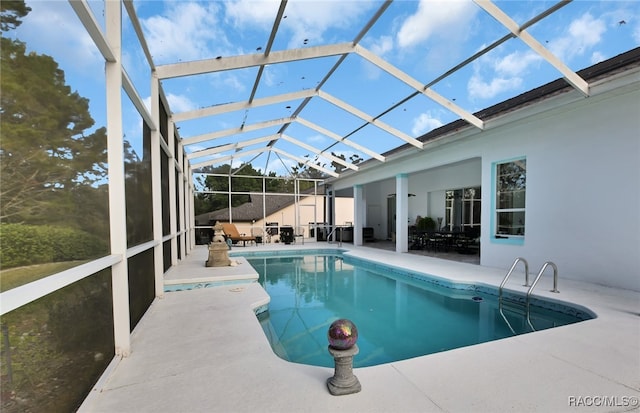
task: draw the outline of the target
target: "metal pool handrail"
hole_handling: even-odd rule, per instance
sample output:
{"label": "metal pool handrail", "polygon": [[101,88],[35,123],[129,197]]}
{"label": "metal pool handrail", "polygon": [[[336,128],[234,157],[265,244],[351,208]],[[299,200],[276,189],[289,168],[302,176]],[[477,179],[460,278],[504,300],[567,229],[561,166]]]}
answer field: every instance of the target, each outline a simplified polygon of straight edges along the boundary
{"label": "metal pool handrail", "polygon": [[[332,230],[327,236],[327,243],[332,243],[332,235],[334,235],[339,227],[341,226],[335,226]],[[341,247],[342,245],[342,237],[343,231],[340,231],[339,235],[338,246]]]}
{"label": "metal pool handrail", "polygon": [[505,276],[499,288],[499,302],[501,306],[502,300],[502,296],[503,288],[509,278],[514,270],[518,263],[518,262],[522,262],[524,264],[525,272],[525,282],[524,286],[529,286],[528,280],[529,276],[529,270],[528,261],[521,257],[516,258],[511,267]]}
{"label": "metal pool handrail", "polygon": [[[524,286],[528,286],[528,276],[529,274],[528,263],[523,257],[517,257],[514,261],[511,267],[505,276],[499,288],[499,298],[498,302],[499,306],[499,311],[502,317],[511,331],[515,336],[515,331],[512,327],[508,320],[503,311],[503,289],[507,281],[513,272],[519,262],[521,262],[524,264],[525,274],[525,282]],[[527,307],[526,317],[528,322],[532,329],[532,331],[535,331],[529,319],[529,312]]]}
{"label": "metal pool handrail", "polygon": [[[530,318],[530,304],[532,292],[548,266],[552,266],[554,273],[553,288],[550,292],[559,293],[557,288],[558,280],[558,270],[556,264],[550,261],[546,261],[542,266],[534,281],[528,290],[526,295],[525,312],[526,320],[533,332],[535,329]],[[528,286],[528,263],[524,258],[518,257],[516,259],[500,285],[499,292],[499,311],[505,321],[513,333],[514,331],[503,312],[503,300],[502,296],[503,288],[518,262],[522,261],[525,266],[525,286]]]}
{"label": "metal pool handrail", "polygon": [[529,311],[530,297],[535,287],[542,276],[547,267],[550,266],[553,268],[553,289],[549,291],[556,293],[559,293],[559,290],[557,289],[558,281],[558,269],[555,263],[551,262],[552,261],[548,261],[544,263],[534,281],[529,289],[527,293],[526,300],[527,314]]}

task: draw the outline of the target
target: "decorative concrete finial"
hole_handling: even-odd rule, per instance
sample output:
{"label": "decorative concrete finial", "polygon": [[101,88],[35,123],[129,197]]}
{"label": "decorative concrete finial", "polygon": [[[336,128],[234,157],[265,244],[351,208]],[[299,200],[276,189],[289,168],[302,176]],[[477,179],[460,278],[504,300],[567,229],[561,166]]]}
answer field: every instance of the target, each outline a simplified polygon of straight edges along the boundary
{"label": "decorative concrete finial", "polygon": [[205,264],[206,267],[214,267],[231,266],[233,262],[229,259],[228,252],[229,248],[223,236],[223,226],[219,222],[213,227],[214,231],[214,236],[211,243],[209,243],[209,252],[208,259]]}
{"label": "decorative concrete finial", "polygon": [[327,380],[327,386],[331,395],[344,395],[360,392],[361,386],[357,378],[353,373],[353,358],[359,351],[357,344],[358,334],[357,328],[352,321],[345,319],[338,319],[331,324],[328,331],[328,339],[329,343],[328,350],[334,358],[335,367],[334,376]]}

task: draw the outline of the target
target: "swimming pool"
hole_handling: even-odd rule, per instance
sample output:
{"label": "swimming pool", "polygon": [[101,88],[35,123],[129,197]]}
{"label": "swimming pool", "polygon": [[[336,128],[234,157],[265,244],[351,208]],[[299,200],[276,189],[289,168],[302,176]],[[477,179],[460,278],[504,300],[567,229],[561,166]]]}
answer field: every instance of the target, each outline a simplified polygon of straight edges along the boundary
{"label": "swimming pool", "polygon": [[[355,323],[359,331],[358,345],[361,352],[354,358],[354,367],[363,367],[411,358],[573,323],[593,318],[587,311],[555,302],[532,299],[530,317],[525,317],[523,306],[506,304],[499,310],[497,288],[478,285],[453,283],[440,278],[407,271],[343,255],[339,252],[313,251],[275,256],[271,253],[243,254],[259,274],[259,281],[271,298],[267,311],[257,315],[275,353],[280,357],[291,362],[330,367],[335,363],[327,350],[327,331],[330,324],[338,318],[348,318]],[[504,302],[523,302],[524,296],[506,293]]]}

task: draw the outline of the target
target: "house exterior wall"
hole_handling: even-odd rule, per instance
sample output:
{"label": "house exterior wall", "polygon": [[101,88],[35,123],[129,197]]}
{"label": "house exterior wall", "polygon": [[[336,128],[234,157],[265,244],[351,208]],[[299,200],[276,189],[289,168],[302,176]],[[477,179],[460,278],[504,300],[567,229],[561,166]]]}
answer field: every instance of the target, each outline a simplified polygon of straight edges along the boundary
{"label": "house exterior wall", "polygon": [[[309,196],[301,198],[299,210],[300,224],[304,229],[304,233],[305,237],[309,237],[309,222],[324,222],[324,204],[325,200],[324,196]],[[256,220],[255,223],[243,223],[235,222],[240,232],[250,233],[251,227],[265,228],[267,222],[277,222],[282,226],[295,226],[296,218],[296,209],[294,203],[272,214],[267,216],[265,220]],[[336,198],[336,224],[341,225],[347,222],[353,222],[353,198]],[[315,217],[313,205],[315,205]]]}
{"label": "house exterior wall", "polygon": [[527,156],[526,232],[524,244],[520,246],[498,244],[491,241],[489,225],[483,228],[483,240],[487,240],[482,247],[482,265],[507,268],[516,256],[526,257],[535,272],[549,259],[558,265],[560,278],[578,279],[611,286],[640,290],[640,139],[640,93],[637,89],[625,94],[578,104],[550,114],[543,114],[521,124],[503,128],[492,135],[492,150],[483,150],[483,188],[488,188],[483,193],[483,222],[489,222],[492,213],[490,200],[492,184],[491,171],[494,162],[519,156]]}
{"label": "house exterior wall", "polygon": [[[386,195],[391,192],[397,173],[410,173],[409,192],[417,195],[409,199],[409,222],[417,214],[442,216],[444,209],[444,190],[479,184],[482,188],[481,265],[508,269],[516,256],[528,259],[532,273],[536,272],[547,259],[557,263],[561,287],[563,277],[640,291],[640,78],[636,71],[593,86],[590,98],[582,98],[575,92],[569,92],[543,101],[488,122],[484,131],[470,130],[461,131],[458,135],[429,144],[421,151],[370,167],[332,183],[337,189],[359,184],[364,185],[368,205],[379,204],[386,210]],[[527,175],[526,198],[526,231],[524,242],[519,245],[502,243],[493,236],[492,199],[495,195],[492,171],[494,163],[526,156]],[[381,213],[381,225],[386,225],[386,212]],[[372,187],[377,185],[383,189],[376,191]]]}
{"label": "house exterior wall", "polygon": [[374,229],[374,237],[377,239],[385,239],[387,234],[387,195],[396,192],[395,182],[395,178],[364,185],[363,190],[366,201],[367,199],[366,217],[365,222],[366,226]]}

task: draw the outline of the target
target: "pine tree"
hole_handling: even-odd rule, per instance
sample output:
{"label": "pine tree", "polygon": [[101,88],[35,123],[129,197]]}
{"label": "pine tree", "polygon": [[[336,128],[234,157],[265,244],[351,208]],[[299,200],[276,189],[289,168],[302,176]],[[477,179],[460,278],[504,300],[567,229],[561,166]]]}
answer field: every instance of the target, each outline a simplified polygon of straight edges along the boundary
{"label": "pine tree", "polygon": [[[101,128],[85,136],[86,131],[95,125],[89,111],[89,102],[66,84],[64,73],[52,57],[31,52],[27,53],[25,43],[2,36],[1,40],[0,81],[0,174],[2,181],[0,187],[0,219],[4,222],[52,223],[56,221],[72,224],[77,218],[77,192],[86,194],[86,190],[77,190],[104,179],[106,172],[106,128]],[[22,1],[1,1],[1,27],[4,32],[20,25],[20,18],[25,16],[30,10]]]}

